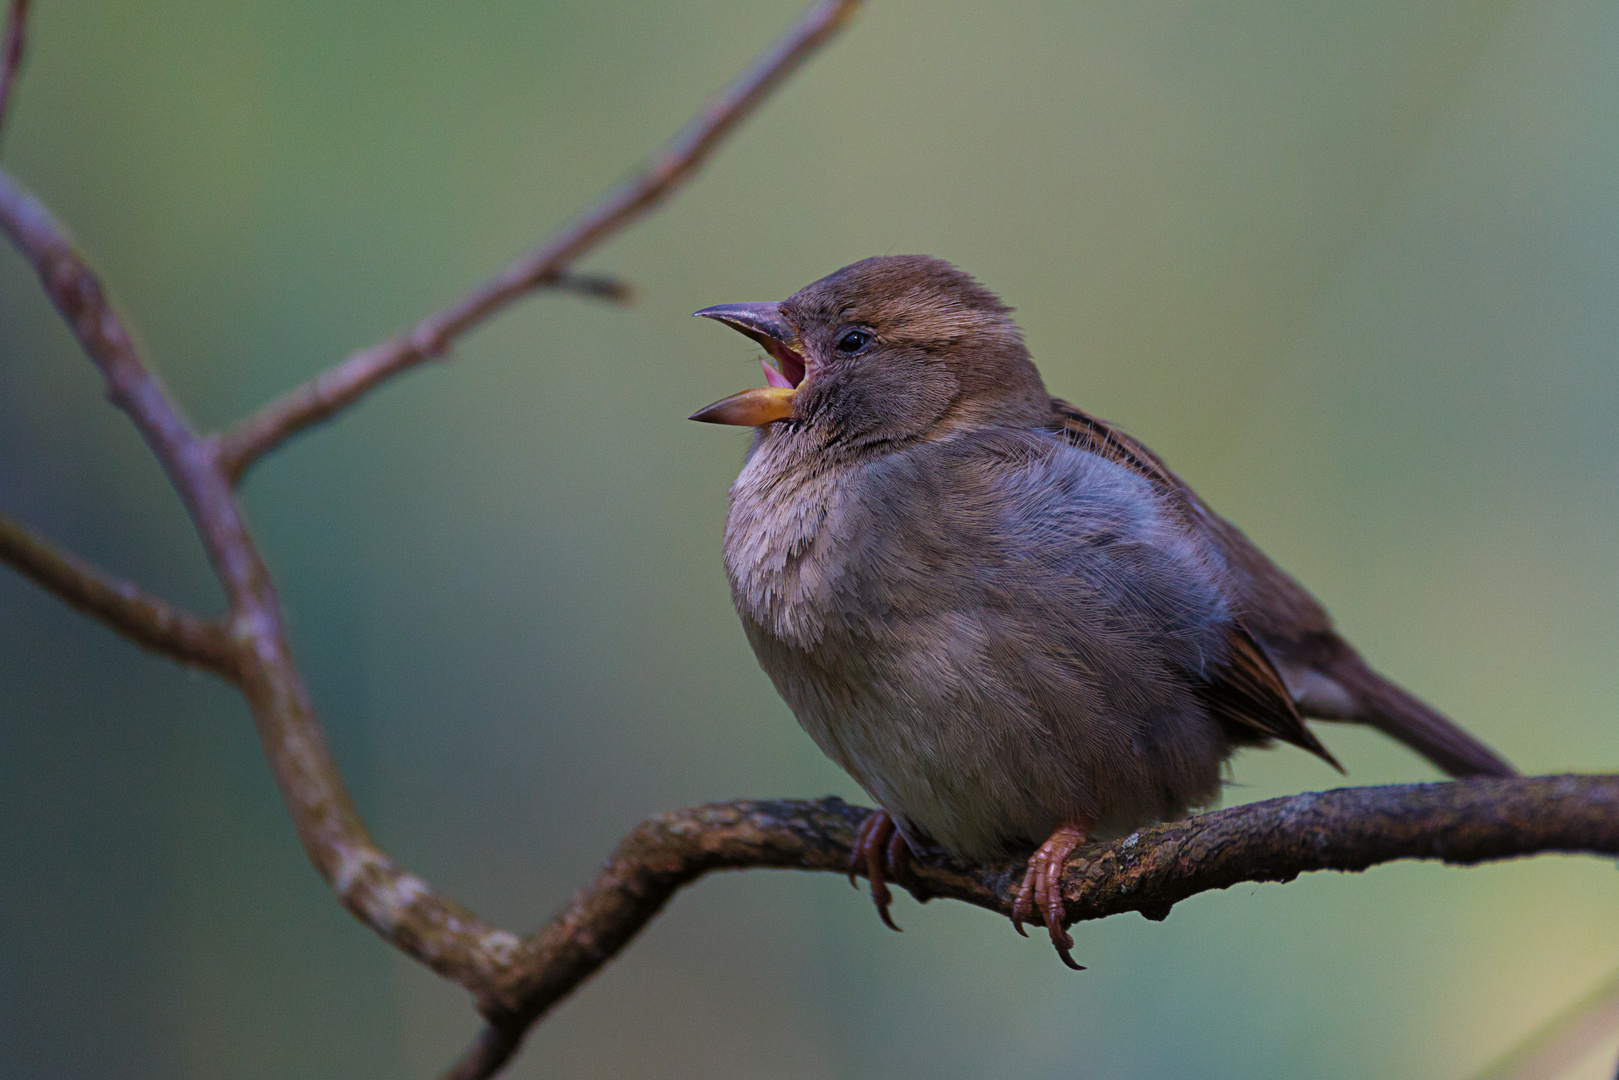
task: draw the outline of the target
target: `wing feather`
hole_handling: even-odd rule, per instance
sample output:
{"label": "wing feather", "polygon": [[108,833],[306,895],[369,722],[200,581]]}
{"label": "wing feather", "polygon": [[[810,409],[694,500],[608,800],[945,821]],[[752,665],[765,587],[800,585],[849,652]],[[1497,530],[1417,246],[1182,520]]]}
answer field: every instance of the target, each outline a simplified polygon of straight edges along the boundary
{"label": "wing feather", "polygon": [[[1200,695],[1235,743],[1264,743],[1275,737],[1314,753],[1342,772],[1342,766],[1304,723],[1297,706],[1270,657],[1245,624],[1250,613],[1244,609],[1228,633],[1226,662],[1198,678]],[[1331,633],[1326,614],[1306,592],[1272,564],[1240,532],[1206,508],[1197,495],[1148,448],[1124,432],[1061,399],[1051,399],[1057,428],[1072,445],[1100,456],[1143,476],[1178,506],[1194,525],[1209,528],[1230,562],[1235,561],[1241,583],[1256,562],[1279,577],[1299,596],[1289,596],[1290,604]],[[1248,558],[1232,561],[1233,547],[1242,549],[1234,553]]]}
{"label": "wing feather", "polygon": [[[1274,563],[1235,526],[1209,508],[1159,457],[1130,435],[1062,400],[1052,398],[1053,427],[1072,444],[1106,458],[1148,479],[1217,544],[1235,581],[1240,620],[1227,671],[1209,685],[1206,695],[1235,738],[1248,730],[1292,741],[1338,765],[1298,718],[1300,703],[1315,716],[1370,725],[1409,746],[1452,775],[1516,775],[1514,768],[1472,735],[1371,669],[1335,631],[1328,613],[1304,587]],[[1305,690],[1302,702],[1295,700],[1280,678],[1277,665],[1330,689],[1325,698]]]}

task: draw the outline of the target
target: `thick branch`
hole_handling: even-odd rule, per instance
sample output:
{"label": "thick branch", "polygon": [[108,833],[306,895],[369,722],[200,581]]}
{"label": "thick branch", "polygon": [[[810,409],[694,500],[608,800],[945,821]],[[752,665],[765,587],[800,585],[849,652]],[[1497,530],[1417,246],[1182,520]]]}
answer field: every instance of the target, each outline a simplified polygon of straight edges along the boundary
{"label": "thick branch", "polygon": [[[1126,838],[1083,848],[1070,860],[1062,882],[1069,920],[1080,921],[1131,911],[1162,920],[1174,904],[1198,893],[1246,882],[1288,881],[1309,870],[1357,871],[1395,859],[1436,859],[1458,865],[1550,852],[1619,855],[1619,776],[1554,776],[1347,789],[1269,800],[1144,829]],[[459,1079],[487,1075],[466,1068],[472,1060],[488,1060],[490,1047],[509,1047],[513,1025],[529,1026],[625,947],[680,888],[711,871],[768,868],[846,872],[855,832],[868,811],[832,798],[811,802],[735,801],[660,814],[630,832],[601,873],[546,927],[522,943],[499,990],[494,1025],[451,1075]],[[935,852],[918,860],[915,879],[923,898],[945,896],[1007,915],[1025,864],[1019,861],[963,867]]]}
{"label": "thick branch", "polygon": [[3,35],[0,39],[0,134],[3,134],[5,121],[7,117],[11,91],[20,68],[24,50],[28,0],[11,0],[7,13]]}
{"label": "thick branch", "polygon": [[22,526],[0,514],[0,558],[69,605],[102,622],[139,645],[179,661],[234,678],[235,660],[221,624],[176,608],[127,581],[111,575],[69,553],[61,552]]}
{"label": "thick branch", "polygon": [[[106,301],[101,284],[42,205],[0,171],[0,228],[32,263],[46,291],[102,373],[109,398],[131,417],[184,501],[232,609],[226,637],[237,658],[234,675],[251,708],[266,755],[309,858],[351,911],[414,958],[477,993],[495,965],[489,941],[518,940],[493,930],[398,867],[371,840],[348,795],[286,640],[278,596],[219,463],[214,441],[198,438],[143,364],[126,329]],[[407,928],[394,924],[395,911],[411,904],[414,919]],[[480,943],[469,952],[459,948],[465,937]],[[425,926],[426,937],[412,936]]]}
{"label": "thick branch", "polygon": [[[141,360],[130,334],[107,302],[102,285],[43,205],[0,171],[0,228],[33,266],[46,293],[100,371],[110,400],[127,414],[165,470],[185,505],[231,606],[226,636],[235,658],[232,673],[250,702],[268,758],[311,860],[330,881],[342,880],[342,870],[352,869],[347,885],[391,886],[405,878],[373,847],[344,789],[286,642],[274,588],[217,460],[215,442],[198,438]],[[354,909],[366,906],[344,888],[344,902]]]}
{"label": "thick branch", "polygon": [[234,483],[256,460],[302,430],[331,416],[386,380],[426,360],[442,355],[457,337],[535,289],[556,282],[571,263],[661,201],[694,172],[745,117],[842,26],[859,5],[859,0],[821,0],[746,72],[712,100],[690,124],[666,144],[647,167],[528,254],[442,312],[427,318],[407,333],[361,351],[260,409],[222,437],[221,461]]}
{"label": "thick branch", "polygon": [[223,454],[215,438],[199,438],[140,359],[133,340],[105,298],[102,285],[43,205],[0,171],[0,228],[33,265],[47,293],[103,375],[109,398],[129,415],[181,494],[231,606],[227,635],[237,658],[236,680],[248,701],[267,757],[300,838],[313,864],[358,918],[410,956],[472,992],[486,1014],[500,1012],[499,990],[522,940],[487,925],[398,866],[372,842],[345,789],[287,641],[277,594],[231,490],[235,475],[257,455],[415,360],[443,350],[455,336],[535,286],[554,283],[612,296],[622,290],[600,278],[566,278],[566,264],[648,208],[685,177],[754,106],[837,28],[856,5],[854,0],[822,1],[670,146],[649,172],[631,182],[541,250],[400,342],[383,345],[337,368],[302,397],[296,393],[247,422],[248,437]]}

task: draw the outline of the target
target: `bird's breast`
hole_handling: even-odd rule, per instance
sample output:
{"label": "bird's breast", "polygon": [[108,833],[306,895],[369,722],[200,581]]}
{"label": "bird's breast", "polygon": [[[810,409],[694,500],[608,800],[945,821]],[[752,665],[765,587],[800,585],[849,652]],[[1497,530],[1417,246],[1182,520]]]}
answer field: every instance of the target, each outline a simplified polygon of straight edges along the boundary
{"label": "bird's breast", "polygon": [[822,643],[846,582],[843,545],[838,540],[849,509],[835,473],[822,469],[795,467],[756,452],[731,488],[724,543],[726,569],[739,615],[788,646],[809,651]]}

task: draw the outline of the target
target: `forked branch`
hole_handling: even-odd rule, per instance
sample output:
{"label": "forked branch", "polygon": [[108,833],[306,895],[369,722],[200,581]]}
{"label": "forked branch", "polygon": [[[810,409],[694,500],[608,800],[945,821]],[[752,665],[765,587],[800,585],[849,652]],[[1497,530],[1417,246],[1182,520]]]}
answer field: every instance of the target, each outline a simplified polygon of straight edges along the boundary
{"label": "forked branch", "polygon": [[[679,888],[709,871],[768,867],[844,872],[862,811],[838,801],[725,803],[659,815],[634,830],[594,882],[546,927],[527,938],[490,926],[397,865],[370,839],[343,785],[285,636],[278,597],[234,496],[244,469],[299,431],[349,405],[388,378],[448,349],[457,337],[538,287],[557,286],[620,300],[625,289],[610,279],[572,276],[571,263],[674,191],[757,104],[848,20],[858,0],[821,0],[745,74],[718,96],[637,175],[486,284],[408,333],[359,353],[251,416],[226,435],[197,435],[146,366],[95,274],[42,204],[0,171],[0,228],[31,263],[47,293],[103,375],[109,398],[128,414],[178,490],[225,592],[228,615],[215,622],[178,610],[0,518],[0,558],[69,603],[151,649],[222,674],[238,685],[250,706],[266,755],[308,856],[348,909],[402,952],[470,991],[490,1026],[449,1075],[460,1080],[490,1076],[508,1060],[531,1025],[626,946]],[[1317,869],[1357,870],[1390,859],[1429,858],[1468,863],[1548,851],[1619,854],[1619,777],[1546,777],[1346,790],[1255,804],[1166,825],[1076,852],[1063,881],[1067,917],[1077,921],[1133,910],[1158,919],[1189,895],[1243,881],[1281,881]],[[1022,864],[959,866],[936,855],[918,860],[918,890],[1006,913]],[[0,63],[0,120],[21,52],[25,1],[12,0]]]}
{"label": "forked branch", "polygon": [[139,645],[182,663],[216,672],[228,678],[234,678],[234,659],[222,625],[176,608],[127,581],[115,577],[73,555],[60,551],[21,525],[0,514],[0,562],[8,563],[70,606],[102,622]]}
{"label": "forked branch", "polygon": [[[619,300],[626,290],[608,278],[571,276],[568,265],[674,190],[757,104],[845,22],[859,0],[821,0],[737,82],[709,105],[645,172],[565,228],[549,243],[411,334],[362,353],[245,422],[232,437],[199,436],[150,372],[95,273],[42,203],[0,171],[0,229],[31,264],[43,287],[103,376],[109,399],[129,416],[179,492],[224,591],[230,611],[215,632],[138,590],[90,569],[82,560],[55,551],[19,527],[8,529],[0,559],[111,626],[180,659],[203,663],[232,677],[249,703],[267,757],[306,853],[352,913],[408,955],[469,990],[485,1013],[504,1014],[502,986],[511,978],[519,937],[488,925],[399,866],[372,842],[343,784],[288,643],[276,591],[234,496],[234,483],[249,462],[414,362],[442,352],[454,338],[540,285],[555,285]],[[24,30],[25,3],[12,0],[1,77],[8,94]]]}
{"label": "forked branch", "polygon": [[220,460],[234,484],[256,460],[302,430],[331,416],[386,380],[449,349],[455,339],[516,300],[538,288],[557,283],[574,261],[660,202],[693,173],[750,113],[848,20],[859,6],[858,0],[822,0],[807,11],[795,26],[664,146],[642,170],[532,251],[443,311],[425,319],[412,330],[361,351],[262,408],[222,437]]}

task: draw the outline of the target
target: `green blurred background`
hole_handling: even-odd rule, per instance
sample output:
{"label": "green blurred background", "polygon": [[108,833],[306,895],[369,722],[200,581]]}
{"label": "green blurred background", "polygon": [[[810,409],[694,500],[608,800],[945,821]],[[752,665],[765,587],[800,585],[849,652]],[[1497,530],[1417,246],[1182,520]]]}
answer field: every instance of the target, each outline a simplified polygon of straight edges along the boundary
{"label": "green blurred background", "polygon": [[[472,336],[448,363],[411,375],[263,464],[244,497],[284,596],[296,646],[361,809],[391,853],[488,919],[526,931],[563,903],[634,821],[660,808],[737,795],[860,795],[798,729],[753,662],[730,607],[717,550],[725,497],[745,436],[685,422],[691,409],[759,380],[748,343],[687,313],[713,302],[776,298],[859,256],[919,250],[959,262],[1015,304],[1050,387],[1139,434],[1323,598],[1374,663],[1458,717],[1529,772],[1619,769],[1619,5],[1608,3],[961,2],[876,4],[750,122],[688,190],[586,262],[639,286],[633,309],[543,295]],[[4,163],[55,208],[97,264],[169,386],[203,425],[217,425],[444,303],[549,230],[645,155],[797,15],[798,1],[689,3],[41,1]],[[1473,870],[1409,864],[1200,896],[1157,925],[1130,915],[1078,928],[1082,976],[984,911],[900,900],[897,936],[837,877],[754,872],[702,881],[528,1040],[513,1077],[1465,1077],[1619,965],[1619,877],[1610,861],[1546,858]],[[151,658],[0,569],[0,1073],[8,1077],[433,1077],[476,1030],[466,999],[353,923],[303,860],[239,698],[217,681]],[[220,600],[176,499],[13,252],[0,252],[0,509],[176,600],[214,611]],[[1238,759],[1228,803],[1341,783],[1314,758],[1285,749]],[[1357,784],[1429,779],[1431,767],[1373,734],[1323,728]],[[1614,1039],[1576,1075],[1611,1076]]]}

